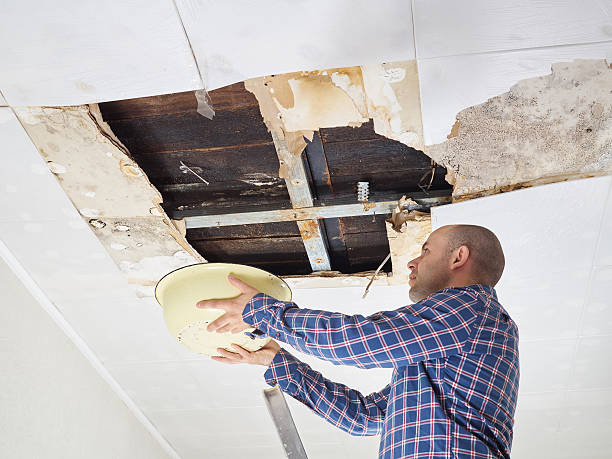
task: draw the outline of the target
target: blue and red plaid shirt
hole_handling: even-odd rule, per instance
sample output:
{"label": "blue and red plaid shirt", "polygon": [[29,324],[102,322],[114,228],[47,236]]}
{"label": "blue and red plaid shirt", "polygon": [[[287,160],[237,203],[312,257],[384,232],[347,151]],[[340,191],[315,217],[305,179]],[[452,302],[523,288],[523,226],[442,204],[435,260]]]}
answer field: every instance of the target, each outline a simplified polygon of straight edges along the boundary
{"label": "blue and red plaid shirt", "polygon": [[282,390],[310,408],[330,423],[353,435],[381,435],[379,458],[510,458],[513,423],[519,381],[518,328],[498,301],[494,289],[486,285],[476,285],[443,289],[416,303],[393,311],[384,311],[368,316],[345,314],[299,308],[293,302],[281,302],[260,292],[245,306],[243,320],[271,337],[288,344],[300,351],[337,364],[356,366],[362,368],[389,367],[394,369],[391,383],[378,392],[365,395],[344,385],[330,381],[283,349],[277,353],[264,376],[269,385],[279,384]]}

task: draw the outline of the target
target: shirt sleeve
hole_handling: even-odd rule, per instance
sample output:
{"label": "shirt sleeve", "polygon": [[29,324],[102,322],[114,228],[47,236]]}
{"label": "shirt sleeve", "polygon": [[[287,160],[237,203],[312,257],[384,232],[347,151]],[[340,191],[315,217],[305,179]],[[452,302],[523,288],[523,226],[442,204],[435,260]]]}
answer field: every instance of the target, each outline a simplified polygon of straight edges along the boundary
{"label": "shirt sleeve", "polygon": [[352,435],[359,436],[371,436],[381,434],[386,411],[387,401],[390,390],[389,384],[383,390],[364,396],[359,392],[342,384],[333,382],[325,378],[318,372],[282,348],[276,355],[264,375],[267,383],[272,386],[278,384],[281,390],[311,409],[326,421]]}
{"label": "shirt sleeve", "polygon": [[390,311],[383,311],[369,316],[344,314],[325,311],[298,308],[295,303],[279,301],[262,293],[255,295],[246,306],[243,312],[243,320],[270,337],[286,343],[303,352],[339,365],[354,365],[362,368],[385,367],[398,367],[426,360],[443,358],[460,353],[470,336],[473,323],[477,316],[475,311],[476,295],[461,288],[450,288],[438,292],[415,304]]}

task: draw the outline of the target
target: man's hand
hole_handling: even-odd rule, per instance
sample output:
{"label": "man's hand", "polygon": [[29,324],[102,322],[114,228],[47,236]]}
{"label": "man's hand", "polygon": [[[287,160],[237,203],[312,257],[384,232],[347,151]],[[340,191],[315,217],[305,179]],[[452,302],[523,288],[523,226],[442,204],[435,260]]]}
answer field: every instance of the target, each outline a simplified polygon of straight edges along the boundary
{"label": "man's hand", "polygon": [[229,274],[228,281],[242,292],[239,296],[231,299],[221,300],[204,300],[200,301],[195,305],[199,308],[220,309],[227,311],[223,315],[208,325],[207,331],[222,333],[226,332],[237,333],[252,327],[242,320],[242,313],[249,300],[258,293],[258,290],[238,279]]}
{"label": "man's hand", "polygon": [[251,352],[236,344],[232,344],[232,348],[235,349],[235,353],[222,348],[217,348],[217,350],[222,356],[211,356],[213,360],[229,364],[238,364],[243,363],[257,365],[269,366],[275,356],[280,349],[280,345],[272,340],[259,350]]}

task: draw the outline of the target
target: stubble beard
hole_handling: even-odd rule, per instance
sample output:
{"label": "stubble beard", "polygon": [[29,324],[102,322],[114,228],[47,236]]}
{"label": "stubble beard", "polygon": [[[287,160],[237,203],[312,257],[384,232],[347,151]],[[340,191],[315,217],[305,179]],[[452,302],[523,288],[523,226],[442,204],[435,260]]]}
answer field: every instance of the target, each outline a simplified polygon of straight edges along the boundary
{"label": "stubble beard", "polygon": [[449,283],[450,277],[447,273],[441,273],[439,272],[427,277],[422,277],[419,279],[415,279],[415,284],[410,288],[409,295],[410,299],[415,303],[420,301],[432,294],[446,287]]}

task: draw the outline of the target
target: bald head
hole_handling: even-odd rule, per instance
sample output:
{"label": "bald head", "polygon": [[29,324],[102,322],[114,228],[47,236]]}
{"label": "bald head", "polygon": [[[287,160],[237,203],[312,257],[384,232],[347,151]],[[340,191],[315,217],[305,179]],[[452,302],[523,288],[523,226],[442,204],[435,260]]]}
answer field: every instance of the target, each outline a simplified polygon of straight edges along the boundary
{"label": "bald head", "polygon": [[503,272],[505,264],[505,259],[501,245],[498,239],[493,232],[481,226],[473,225],[450,225],[442,228],[448,244],[448,253],[449,255],[462,246],[466,246],[469,250],[469,255],[472,260],[472,272],[474,283],[486,284],[494,287],[498,282]]}

